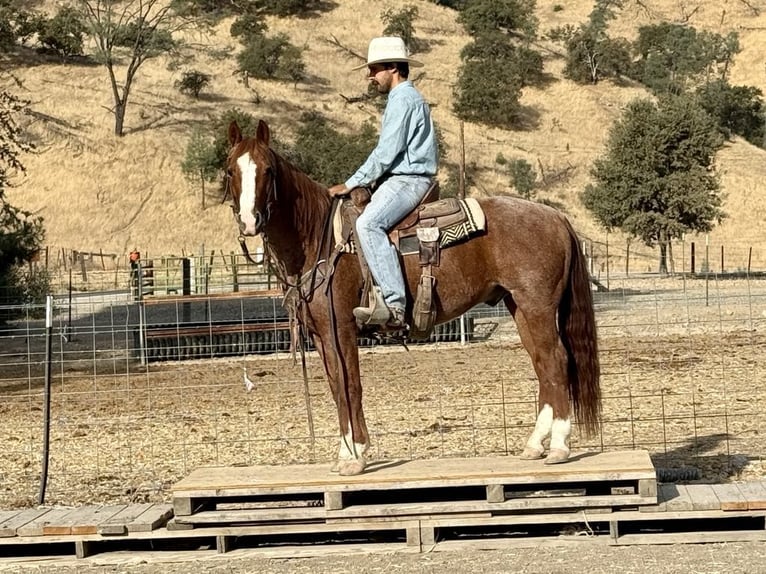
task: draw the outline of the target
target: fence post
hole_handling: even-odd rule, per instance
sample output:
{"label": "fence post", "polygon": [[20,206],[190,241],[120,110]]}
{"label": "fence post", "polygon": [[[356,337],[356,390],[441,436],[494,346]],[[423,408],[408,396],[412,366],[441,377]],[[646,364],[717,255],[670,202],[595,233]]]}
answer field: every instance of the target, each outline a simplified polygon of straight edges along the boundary
{"label": "fence post", "polygon": [[[191,261],[187,256],[181,259],[182,275],[182,295],[186,296],[191,294]],[[190,323],[191,319],[191,303],[186,299],[182,304],[182,321],[186,324]]]}
{"label": "fence post", "polygon": [[232,277],[233,289],[234,293],[239,291],[238,275],[238,265],[236,255],[233,253],[231,253]]}
{"label": "fence post", "polygon": [[722,243],[721,248],[721,265],[720,270],[721,274],[723,274],[725,269],[724,260],[724,246]]}
{"label": "fence post", "polygon": [[87,284],[88,279],[87,278],[87,274],[85,260],[83,253],[77,252],[77,256],[79,260],[80,264],[82,278],[83,282]]}
{"label": "fence post", "polygon": [[690,271],[691,275],[695,275],[695,242],[691,242],[690,261]]}

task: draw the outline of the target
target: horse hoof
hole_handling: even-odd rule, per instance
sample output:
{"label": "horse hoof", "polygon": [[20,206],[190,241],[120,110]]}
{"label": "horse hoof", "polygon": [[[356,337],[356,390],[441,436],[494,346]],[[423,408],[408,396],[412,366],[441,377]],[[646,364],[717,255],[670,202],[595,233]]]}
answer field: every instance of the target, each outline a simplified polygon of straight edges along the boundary
{"label": "horse hoof", "polygon": [[535,460],[539,459],[543,457],[544,451],[541,449],[526,447],[521,454],[519,458],[526,460]]}
{"label": "horse hoof", "polygon": [[561,449],[552,449],[549,453],[544,462],[546,465],[557,464],[562,463],[567,461],[569,457],[569,451]]}
{"label": "horse hoof", "polygon": [[352,476],[361,474],[364,470],[366,466],[365,460],[361,459],[354,459],[356,460],[342,461],[339,466],[339,474],[342,476]]}

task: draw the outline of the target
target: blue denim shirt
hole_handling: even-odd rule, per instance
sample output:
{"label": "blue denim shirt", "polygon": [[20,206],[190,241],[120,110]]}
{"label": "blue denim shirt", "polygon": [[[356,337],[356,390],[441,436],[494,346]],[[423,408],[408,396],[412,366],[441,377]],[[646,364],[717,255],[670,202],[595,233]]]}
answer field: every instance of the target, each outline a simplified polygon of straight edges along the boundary
{"label": "blue denim shirt", "polygon": [[438,149],[436,136],[428,105],[410,81],[404,81],[396,86],[389,92],[387,105],[382,117],[381,130],[377,145],[364,163],[344,184],[350,189],[360,186],[367,186],[385,174],[394,175],[421,175],[430,177],[436,175],[438,164]]}

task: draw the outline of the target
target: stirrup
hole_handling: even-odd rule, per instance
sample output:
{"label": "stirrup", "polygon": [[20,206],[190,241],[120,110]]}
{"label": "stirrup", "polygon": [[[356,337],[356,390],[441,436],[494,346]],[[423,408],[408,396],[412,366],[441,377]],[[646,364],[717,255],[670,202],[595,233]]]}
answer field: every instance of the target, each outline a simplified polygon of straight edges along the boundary
{"label": "stirrup", "polygon": [[369,295],[370,307],[357,307],[353,309],[353,313],[360,326],[376,325],[381,326],[387,324],[392,315],[384,300],[381,292],[379,286],[373,286]]}

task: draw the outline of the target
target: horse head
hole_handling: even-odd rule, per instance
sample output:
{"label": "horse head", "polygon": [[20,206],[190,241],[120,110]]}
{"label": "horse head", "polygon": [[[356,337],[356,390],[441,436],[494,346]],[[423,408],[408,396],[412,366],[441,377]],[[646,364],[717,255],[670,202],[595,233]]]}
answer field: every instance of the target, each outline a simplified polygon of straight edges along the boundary
{"label": "horse head", "polygon": [[236,121],[232,121],[228,129],[228,140],[231,147],[226,162],[226,176],[228,180],[228,189],[233,201],[233,207],[240,231],[243,236],[255,236],[263,232],[270,218],[276,199],[276,162],[274,154],[269,147],[270,133],[268,125],[262,119],[258,125],[255,137],[244,137]]}

